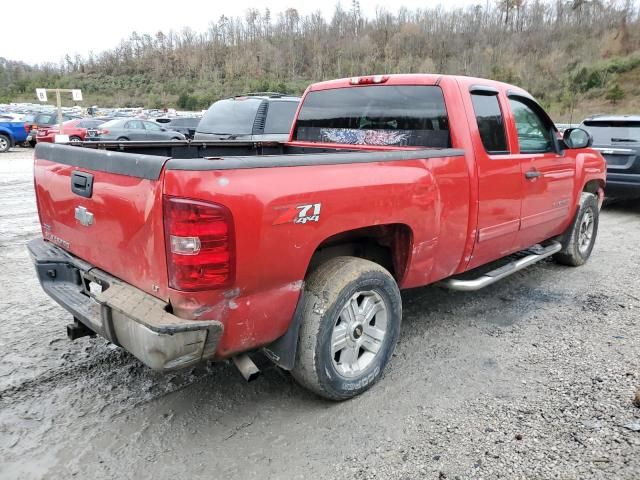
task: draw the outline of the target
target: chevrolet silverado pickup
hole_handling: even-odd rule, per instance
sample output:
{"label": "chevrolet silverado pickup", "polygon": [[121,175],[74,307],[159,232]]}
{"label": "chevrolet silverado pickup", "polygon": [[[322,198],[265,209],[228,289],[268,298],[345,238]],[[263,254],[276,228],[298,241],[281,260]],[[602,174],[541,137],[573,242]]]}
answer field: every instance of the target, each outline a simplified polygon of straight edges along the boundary
{"label": "chevrolet silverado pickup", "polygon": [[552,121],[530,94],[515,86],[477,78],[422,74],[355,77],[313,84],[305,92],[286,143],[201,142],[109,142],[80,145],[38,144],[34,157],[35,186],[42,236],[28,245],[43,290],[74,316],[67,328],[69,338],[98,334],[127,350],[151,368],[167,371],[207,360],[232,359],[247,380],[258,371],[251,354],[259,351],[309,389],[328,399],[343,400],[365,391],[380,378],[399,337],[402,313],[400,289],[435,284],[455,290],[478,290],[547,257],[574,267],[588,260],[594,245],[605,183],[605,162],[600,153],[590,148],[591,136],[582,129],[568,129],[561,139]]}

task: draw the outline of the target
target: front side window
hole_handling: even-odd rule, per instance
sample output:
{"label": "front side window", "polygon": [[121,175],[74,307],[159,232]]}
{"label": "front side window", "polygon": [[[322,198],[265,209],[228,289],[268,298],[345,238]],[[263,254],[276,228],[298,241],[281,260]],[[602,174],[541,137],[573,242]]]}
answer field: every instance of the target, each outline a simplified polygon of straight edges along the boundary
{"label": "front side window", "polygon": [[520,153],[542,153],[554,151],[554,143],[552,135],[552,128],[545,119],[544,119],[529,106],[519,99],[514,98],[510,98],[509,101],[516,125],[520,149]]}
{"label": "front side window", "polygon": [[442,91],[438,86],[397,86],[376,85],[313,91],[308,93],[299,113],[294,133],[294,140],[359,145],[419,146],[435,148],[445,148],[450,147],[449,124]]}
{"label": "front side window", "polygon": [[162,130],[162,127],[159,125],[155,123],[151,122],[144,122],[144,125],[147,130],[154,131],[158,131]]}
{"label": "front side window", "polygon": [[471,97],[481,140],[486,151],[491,154],[502,154],[509,153],[507,145],[504,121],[497,94],[484,94],[472,93]]}

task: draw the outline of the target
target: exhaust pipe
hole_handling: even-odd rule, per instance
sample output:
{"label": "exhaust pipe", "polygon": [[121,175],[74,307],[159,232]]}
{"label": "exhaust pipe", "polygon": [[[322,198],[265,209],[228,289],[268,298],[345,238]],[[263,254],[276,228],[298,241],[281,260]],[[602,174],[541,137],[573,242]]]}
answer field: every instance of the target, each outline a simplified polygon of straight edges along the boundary
{"label": "exhaust pipe", "polygon": [[256,365],[251,359],[248,354],[240,354],[242,355],[234,356],[232,359],[235,365],[238,369],[243,377],[247,382],[254,380],[260,375],[260,370]]}
{"label": "exhaust pipe", "polygon": [[96,333],[75,318],[74,317],[74,322],[66,325],[68,339],[72,341],[85,336],[90,336],[95,337]]}

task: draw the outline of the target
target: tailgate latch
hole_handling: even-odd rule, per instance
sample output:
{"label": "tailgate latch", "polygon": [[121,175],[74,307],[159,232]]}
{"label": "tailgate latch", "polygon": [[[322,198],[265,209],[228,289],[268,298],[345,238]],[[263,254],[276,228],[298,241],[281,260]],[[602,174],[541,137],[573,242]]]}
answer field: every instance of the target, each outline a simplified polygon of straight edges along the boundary
{"label": "tailgate latch", "polygon": [[91,174],[78,171],[73,171],[71,177],[71,190],[76,194],[83,197],[87,198],[91,198],[92,194],[93,180],[93,175]]}

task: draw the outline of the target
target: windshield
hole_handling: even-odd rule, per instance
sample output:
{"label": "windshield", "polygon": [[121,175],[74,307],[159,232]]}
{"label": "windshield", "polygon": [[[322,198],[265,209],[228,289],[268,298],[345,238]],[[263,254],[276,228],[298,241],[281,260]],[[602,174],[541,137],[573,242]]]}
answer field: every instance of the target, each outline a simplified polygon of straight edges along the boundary
{"label": "windshield", "polygon": [[589,120],[584,122],[583,126],[593,137],[595,145],[608,145],[615,144],[636,143],[640,143],[640,121],[615,120],[611,121],[605,121]]}
{"label": "windshield", "polygon": [[254,98],[234,98],[217,101],[211,106],[198,124],[197,131],[202,133],[232,135],[252,134],[254,122],[257,112],[262,100]]}
{"label": "windshield", "polygon": [[442,92],[438,86],[389,86],[377,85],[371,86],[334,89],[310,92],[305,99],[296,122],[294,139],[304,141],[364,145],[419,146],[442,148],[449,148],[449,125]]}

